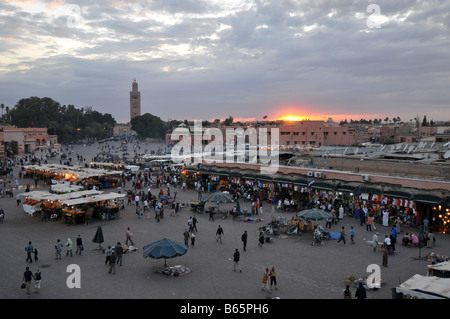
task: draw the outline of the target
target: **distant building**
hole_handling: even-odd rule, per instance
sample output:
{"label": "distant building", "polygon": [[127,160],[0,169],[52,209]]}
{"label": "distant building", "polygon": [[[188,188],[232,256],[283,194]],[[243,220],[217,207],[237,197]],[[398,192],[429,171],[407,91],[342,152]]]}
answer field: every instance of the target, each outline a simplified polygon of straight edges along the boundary
{"label": "distant building", "polygon": [[4,157],[7,156],[7,149],[10,149],[11,144],[15,142],[17,143],[17,154],[25,154],[33,152],[39,149],[59,149],[60,145],[57,140],[57,136],[48,134],[47,128],[20,128],[13,126],[0,126],[0,157]]}
{"label": "distant building", "polygon": [[113,129],[113,135],[134,135],[137,133],[131,129],[131,124],[127,123],[129,124],[116,124]]}
{"label": "distant building", "polygon": [[316,146],[351,145],[355,143],[355,129],[349,128],[348,124],[342,125],[330,120],[328,121],[301,121],[285,122],[278,126],[280,134],[280,139],[279,144],[289,146]]}
{"label": "distant building", "polygon": [[134,117],[142,115],[141,114],[141,97],[140,93],[138,89],[138,84],[135,79],[132,84],[132,91],[130,91],[130,122]]}
{"label": "distant building", "polygon": [[[279,146],[296,146],[300,147],[305,146],[316,146],[314,147],[341,145],[348,146],[355,143],[355,130],[347,124],[343,125],[332,121],[285,121],[277,123],[276,125],[260,125],[255,128],[258,133],[260,128],[267,128],[268,135],[270,135],[273,128],[279,128]],[[231,126],[227,127],[223,126],[218,127],[222,132],[223,136],[226,136],[226,128],[243,128],[244,130],[251,126],[251,125],[243,127],[241,126]],[[166,136],[166,143],[178,143],[178,140],[172,140],[170,132]],[[192,140],[191,145],[194,141],[194,136],[190,135]],[[203,141],[203,144],[208,144],[208,141]],[[204,126],[202,130],[206,130]],[[193,132],[192,128],[189,129]]]}

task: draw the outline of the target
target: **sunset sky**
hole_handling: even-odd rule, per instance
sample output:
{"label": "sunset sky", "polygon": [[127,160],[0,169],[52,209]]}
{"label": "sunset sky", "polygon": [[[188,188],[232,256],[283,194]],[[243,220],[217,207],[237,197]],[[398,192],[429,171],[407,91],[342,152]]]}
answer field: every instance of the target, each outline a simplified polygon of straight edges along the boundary
{"label": "sunset sky", "polygon": [[450,120],[450,1],[417,1],[413,0],[383,1],[230,0],[78,1],[0,0],[0,102],[12,108],[19,99],[32,96],[50,97],[62,104],[72,104],[79,108],[89,106],[98,111],[111,114],[120,123],[129,122],[129,93],[133,79],[137,79],[142,100],[142,113],[150,113],[165,119],[196,119],[207,120],[232,116],[237,119],[274,119],[291,116],[319,119],[370,119],[400,116],[405,121],[426,115],[429,120]]}

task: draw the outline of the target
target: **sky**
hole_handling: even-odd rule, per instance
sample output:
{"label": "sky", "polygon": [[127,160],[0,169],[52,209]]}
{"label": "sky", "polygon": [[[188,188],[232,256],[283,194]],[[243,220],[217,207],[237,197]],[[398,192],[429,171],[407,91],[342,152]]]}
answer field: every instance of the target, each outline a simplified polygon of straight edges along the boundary
{"label": "sky", "polygon": [[80,1],[0,0],[0,102],[11,108],[21,99],[33,96],[49,97],[63,105],[71,104],[78,108],[89,106],[102,113],[109,113],[121,124],[129,121],[129,94],[134,78],[138,82],[141,99],[141,114],[150,113],[164,120],[208,120],[232,116],[236,120],[278,119],[287,116],[296,116],[316,120],[368,119],[400,117],[404,121],[427,115],[428,120],[450,120],[450,0],[351,1],[347,0],[178,0]]}

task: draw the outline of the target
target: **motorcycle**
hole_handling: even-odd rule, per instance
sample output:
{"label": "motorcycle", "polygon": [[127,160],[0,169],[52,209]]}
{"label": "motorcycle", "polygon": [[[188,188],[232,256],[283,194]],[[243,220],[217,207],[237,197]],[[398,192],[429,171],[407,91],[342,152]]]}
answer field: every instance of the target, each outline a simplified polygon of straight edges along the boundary
{"label": "motorcycle", "polygon": [[316,243],[320,243],[321,245],[325,245],[324,239],[322,233],[320,232],[314,232],[313,237],[311,244],[313,247]]}

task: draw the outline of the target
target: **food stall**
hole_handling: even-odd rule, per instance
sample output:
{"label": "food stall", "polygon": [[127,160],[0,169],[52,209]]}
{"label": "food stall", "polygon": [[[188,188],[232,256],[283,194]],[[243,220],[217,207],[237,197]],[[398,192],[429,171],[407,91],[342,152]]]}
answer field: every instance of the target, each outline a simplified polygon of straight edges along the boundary
{"label": "food stall", "polygon": [[85,220],[87,210],[89,206],[93,206],[94,208],[92,217],[101,219],[102,220],[110,220],[119,218],[120,206],[119,201],[125,197],[125,194],[113,193],[102,194],[66,200],[61,201],[64,207],[62,210],[63,214],[63,218],[65,222],[74,224]]}
{"label": "food stall", "polygon": [[60,194],[55,194],[45,191],[35,191],[22,193],[19,195],[26,198],[23,201],[23,205],[24,212],[31,215],[39,211],[51,220],[55,220],[62,216],[62,201],[86,197],[87,196],[98,195],[103,193],[103,191],[95,190],[85,190],[83,191],[76,191],[68,193]]}
{"label": "food stall", "polygon": [[26,199],[23,203],[23,208],[24,212],[30,215],[33,215],[35,212],[40,211],[41,206],[41,202],[33,199]]}

